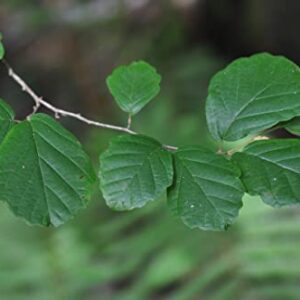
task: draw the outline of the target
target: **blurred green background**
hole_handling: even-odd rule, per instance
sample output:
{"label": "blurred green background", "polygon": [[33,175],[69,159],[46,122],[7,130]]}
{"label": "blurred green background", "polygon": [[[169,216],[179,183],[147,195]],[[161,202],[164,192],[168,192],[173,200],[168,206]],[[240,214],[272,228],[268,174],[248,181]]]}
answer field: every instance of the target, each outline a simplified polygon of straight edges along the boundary
{"label": "blurred green background", "polygon": [[[163,76],[162,93],[133,120],[134,129],[171,145],[201,144],[212,149],[217,147],[208,136],[203,109],[209,81],[212,75],[236,57],[262,51],[285,55],[300,64],[300,49],[299,28],[300,2],[296,0],[96,0],[0,0],[0,31],[4,34],[8,60],[36,91],[57,106],[86,115],[91,118],[119,125],[126,125],[126,116],[117,109],[105,86],[105,79],[115,66],[144,58],[155,66]],[[59,229],[44,229],[29,226],[12,215],[4,205],[0,202],[0,300],[58,300],[62,299],[139,300],[166,300],[220,300],[243,299],[247,300],[300,299],[300,212],[299,208],[275,210],[265,206],[259,199],[246,196],[239,219],[228,232],[218,233],[188,229],[168,212],[163,198],[142,209],[126,213],[117,213],[107,209],[99,192],[95,193],[88,209],[80,213],[78,217]],[[106,148],[109,140],[116,133],[92,128],[71,119],[61,119],[62,123],[77,135],[97,166],[98,155]],[[5,69],[0,67],[0,95],[12,105],[21,119],[31,112],[32,102],[5,74]]]}

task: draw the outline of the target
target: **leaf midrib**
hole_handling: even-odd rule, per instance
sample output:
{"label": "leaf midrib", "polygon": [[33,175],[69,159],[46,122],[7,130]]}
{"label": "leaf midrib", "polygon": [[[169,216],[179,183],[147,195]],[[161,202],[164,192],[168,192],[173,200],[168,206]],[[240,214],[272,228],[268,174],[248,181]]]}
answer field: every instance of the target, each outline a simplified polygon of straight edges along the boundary
{"label": "leaf midrib", "polygon": [[178,158],[182,164],[184,168],[192,179],[192,180],[195,184],[201,191],[207,200],[207,201],[221,218],[223,221],[223,223],[226,223],[225,220],[224,216],[221,213],[217,208],[213,202],[211,201],[210,197],[206,195],[206,194],[202,188],[199,184],[195,179],[193,173],[190,171],[188,166],[186,165],[182,159]]}
{"label": "leaf midrib", "polygon": [[[48,214],[49,221],[50,223],[52,222],[51,220],[49,203],[45,188],[46,190],[47,186],[46,188],[44,177],[41,166],[41,161],[39,155],[37,143],[35,137],[35,132],[33,127],[31,123],[29,121],[28,123],[30,126],[31,131],[32,135],[34,148],[37,156],[37,160],[38,168],[41,178],[42,182],[42,188],[45,202],[46,202]],[[34,205],[34,206],[32,210],[31,215],[33,214],[35,208],[38,201],[37,198]]]}
{"label": "leaf midrib", "polygon": [[[226,130],[223,134],[223,137],[226,138],[228,133],[235,122],[239,116],[240,115],[241,115],[246,108],[252,103],[262,94],[269,88],[273,85],[271,84],[269,84],[266,86],[249,99],[237,112],[233,117],[230,122],[229,125]],[[236,100],[238,100],[237,98]]]}
{"label": "leaf midrib", "polygon": [[[133,176],[129,178],[128,183],[121,192],[120,190],[118,194],[123,192],[128,189],[130,189],[131,184],[132,184],[134,179],[137,177],[140,172],[140,171],[144,166],[147,161],[150,161],[149,158],[151,156],[156,152],[162,149],[160,147],[156,147],[158,148],[152,149],[154,150],[150,152],[146,155],[144,160],[142,164],[140,164],[138,169],[134,174]],[[153,177],[154,185],[154,189],[155,187],[155,182],[153,176],[153,171],[151,174],[152,179]],[[139,183],[140,187],[142,186]],[[130,199],[132,198],[131,196]],[[150,164],[151,166],[151,163]]]}

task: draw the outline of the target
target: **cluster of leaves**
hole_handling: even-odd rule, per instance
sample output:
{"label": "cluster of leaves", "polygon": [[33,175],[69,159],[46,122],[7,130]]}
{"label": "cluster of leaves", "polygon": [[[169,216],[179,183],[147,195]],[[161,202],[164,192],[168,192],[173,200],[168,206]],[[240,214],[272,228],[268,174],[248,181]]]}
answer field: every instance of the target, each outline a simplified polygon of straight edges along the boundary
{"label": "cluster of leaves", "polygon": [[[300,141],[296,139],[256,141],[248,145],[244,150],[231,156],[210,151],[199,146],[188,146],[172,151],[152,138],[137,134],[119,136],[112,140],[107,150],[100,157],[99,179],[102,192],[108,206],[116,210],[130,210],[141,207],[157,199],[167,191],[169,207],[188,227],[215,230],[224,230],[234,222],[242,205],[242,198],[245,192],[254,195],[260,195],[263,201],[272,206],[281,206],[300,203]],[[15,123],[13,110],[1,99],[0,107],[0,199],[6,202],[15,214],[24,218],[31,224],[52,225],[57,226],[64,223],[76,214],[78,210],[86,207],[92,187],[96,179],[90,160],[75,137],[50,116],[43,114],[36,114],[21,122]],[[211,81],[206,106],[206,114],[209,130],[213,138],[219,142],[239,140],[250,135],[257,135],[271,128],[283,127],[294,134],[300,134],[300,126],[297,118],[300,114],[300,68],[286,58],[263,53],[247,58],[238,59],[216,75]],[[135,62],[127,66],[120,66],[107,79],[108,88],[121,109],[129,114],[130,118],[136,114],[157,95],[160,89],[161,77],[152,66],[144,62]],[[4,48],[0,43],[0,58],[4,56]]]}

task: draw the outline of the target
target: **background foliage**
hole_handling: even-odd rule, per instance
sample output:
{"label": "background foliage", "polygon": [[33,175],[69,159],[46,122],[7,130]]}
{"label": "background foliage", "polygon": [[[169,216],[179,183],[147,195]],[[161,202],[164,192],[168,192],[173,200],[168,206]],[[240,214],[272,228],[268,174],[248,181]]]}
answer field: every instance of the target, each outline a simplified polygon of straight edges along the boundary
{"label": "background foliage", "polygon": [[[8,59],[39,93],[60,106],[81,112],[99,120],[126,123],[126,116],[118,112],[105,86],[105,78],[115,66],[135,60],[144,59],[155,65],[164,78],[161,95],[134,119],[133,127],[140,132],[156,137],[163,142],[180,146],[186,144],[204,144],[211,149],[216,147],[208,137],[204,119],[203,105],[210,77],[231,59],[263,50],[283,54],[299,64],[299,40],[295,28],[299,27],[299,1],[268,0],[223,1],[221,6],[213,1],[79,1],[72,0],[46,1],[2,0],[0,6],[0,31],[5,33]],[[299,210],[295,209],[272,210],[255,198],[246,197],[240,217],[235,227],[225,233],[208,233],[189,229],[169,216],[163,203],[152,203],[142,210],[125,213],[115,213],[106,208],[100,195],[95,195],[88,209],[73,221],[56,230],[28,227],[14,217],[2,203],[0,213],[0,298],[9,299],[221,299],[299,299]],[[69,119],[62,119],[65,126],[78,135],[96,164],[98,153],[106,148],[109,140],[115,133],[89,128]],[[31,112],[31,102],[5,75],[5,69],[0,68],[0,93],[16,110],[18,120]]]}

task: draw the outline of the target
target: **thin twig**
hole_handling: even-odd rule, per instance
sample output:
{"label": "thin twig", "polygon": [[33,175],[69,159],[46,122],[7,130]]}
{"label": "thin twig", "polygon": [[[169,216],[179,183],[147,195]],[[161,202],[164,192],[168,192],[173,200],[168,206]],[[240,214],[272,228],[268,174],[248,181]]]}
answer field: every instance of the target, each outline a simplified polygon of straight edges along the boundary
{"label": "thin twig", "polygon": [[131,128],[132,120],[132,116],[130,113],[128,116],[127,127],[127,129],[130,129]]}
{"label": "thin twig", "polygon": [[230,156],[231,156],[235,153],[240,151],[244,148],[251,143],[255,141],[266,140],[271,139],[267,136],[258,135],[260,136],[255,136],[248,140],[246,142],[239,145],[235,148],[231,149],[228,151],[227,150],[227,155]]}
{"label": "thin twig", "polygon": [[163,147],[168,150],[173,151],[177,151],[178,149],[178,147],[173,146],[169,145],[165,145],[164,143]]}
{"label": "thin twig", "polygon": [[[22,91],[26,93],[34,100],[35,104],[33,109],[33,113],[29,117],[33,114],[37,112],[38,109],[42,106],[48,109],[54,113],[56,118],[63,117],[70,117],[78,120],[89,125],[112,130],[126,133],[134,135],[138,133],[129,128],[118,126],[103,123],[89,119],[85,117],[80,114],[67,111],[56,107],[46,101],[41,97],[37,95],[21,77],[17,74],[15,72],[11,66],[10,66],[6,60],[1,60],[6,67],[8,71],[8,75],[21,87]],[[163,145],[166,149],[174,151],[179,148],[173,146],[167,145]]]}

